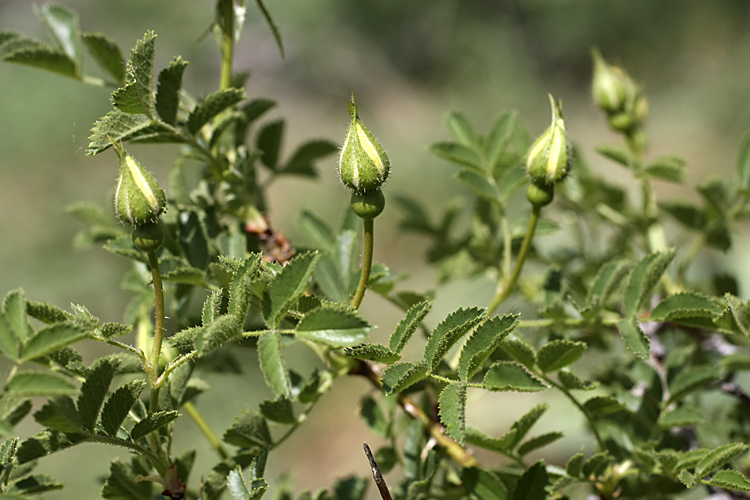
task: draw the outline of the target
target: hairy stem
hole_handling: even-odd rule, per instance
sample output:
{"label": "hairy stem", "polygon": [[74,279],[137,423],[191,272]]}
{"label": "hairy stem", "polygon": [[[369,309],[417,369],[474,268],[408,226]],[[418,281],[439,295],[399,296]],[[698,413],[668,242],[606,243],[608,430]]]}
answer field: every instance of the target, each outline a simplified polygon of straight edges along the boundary
{"label": "hairy stem", "polygon": [[221,17],[221,25],[222,29],[220,45],[222,56],[220,79],[220,90],[229,88],[231,84],[234,48],[234,28],[235,20],[231,1],[229,7],[222,10],[219,14]]}
{"label": "hairy stem", "polygon": [[223,446],[221,442],[197,409],[192,402],[187,402],[182,407],[183,409],[194,422],[209,442],[211,446],[220,458],[223,460],[227,459],[229,455]]}
{"label": "hairy stem", "polygon": [[[157,252],[148,252],[148,258],[152,273],[153,279],[155,298],[155,321],[153,343],[148,370],[150,390],[149,412],[154,413],[158,411],[158,404],[160,385],[157,384],[158,380],[158,368],[164,333],[165,311],[165,306],[163,286],[158,260]],[[161,447],[157,431],[150,433],[148,439],[154,453],[160,456],[164,453]]]}
{"label": "hairy stem", "polygon": [[541,210],[540,206],[534,205],[532,211],[531,216],[528,223],[527,230],[514,267],[511,274],[499,285],[495,295],[487,308],[487,315],[490,316],[497,308],[502,303],[509,297],[517,282],[524,264],[529,252],[537,224],[540,217]]}
{"label": "hairy stem", "polygon": [[356,309],[358,309],[363,299],[369,280],[371,270],[373,255],[374,231],[374,220],[364,220],[364,243],[361,274],[359,284],[351,304]]}

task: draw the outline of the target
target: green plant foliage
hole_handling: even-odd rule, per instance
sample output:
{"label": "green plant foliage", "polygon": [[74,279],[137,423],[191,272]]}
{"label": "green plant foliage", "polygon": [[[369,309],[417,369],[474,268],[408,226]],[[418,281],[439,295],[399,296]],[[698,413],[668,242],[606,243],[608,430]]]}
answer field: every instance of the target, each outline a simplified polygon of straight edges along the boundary
{"label": "green plant foliage", "polygon": [[[277,102],[249,94],[254,87],[232,58],[249,10],[245,0],[216,0],[209,25],[219,46],[218,76],[219,86],[196,95],[187,87],[195,67],[178,55],[162,54],[152,30],[133,42],[127,62],[119,45],[106,34],[79,30],[91,20],[58,2],[33,7],[49,35],[47,43],[14,31],[0,30],[0,63],[24,64],[109,90],[111,107],[92,127],[86,154],[96,155],[113,147],[112,166],[140,142],[176,157],[169,168],[167,209],[158,222],[165,238],[160,248],[136,249],[130,228],[118,223],[110,207],[84,200],[64,209],[84,226],[74,240],[76,247],[100,246],[127,263],[121,286],[131,297],[121,321],[102,321],[83,305],[60,306],[28,299],[21,288],[6,293],[0,307],[0,354],[6,359],[0,409],[0,497],[29,500],[62,487],[55,479],[32,471],[38,460],[80,444],[117,446],[131,455],[101,469],[101,498],[117,500],[259,498],[269,494],[280,500],[363,500],[373,474],[382,498],[413,499],[545,500],[549,498],[688,498],[750,491],[746,456],[750,432],[743,372],[750,371],[750,301],[742,294],[742,276],[721,261],[730,247],[741,255],[743,225],[750,216],[750,134],[741,140],[733,176],[712,177],[695,186],[695,195],[664,199],[655,182],[686,183],[688,159],[675,154],[649,155],[644,87],[594,49],[593,95],[613,136],[589,152],[575,146],[581,113],[555,111],[555,127],[567,137],[543,151],[517,110],[501,111],[485,131],[467,113],[452,111],[446,117],[447,134],[427,147],[438,160],[451,164],[460,199],[418,201],[419,193],[405,193],[396,169],[388,186],[359,196],[387,200],[400,229],[422,240],[438,286],[434,291],[406,288],[405,263],[376,262],[383,241],[347,207],[335,224],[311,211],[317,187],[305,184],[303,197],[283,183],[314,181],[320,160],[332,162],[341,138],[312,138],[286,144],[300,133],[292,122],[270,114]],[[328,393],[347,400],[379,440],[373,463],[317,492],[295,492],[276,448],[302,446],[294,437]],[[251,402],[226,429],[213,430],[201,414],[210,382],[241,398],[228,380],[236,379]],[[472,413],[473,403],[489,391],[539,394],[494,394],[503,418],[506,406],[522,416],[493,436],[470,423],[498,420]],[[529,157],[566,166],[564,183],[531,187],[532,206],[521,188],[529,183]],[[201,456],[203,446],[185,438],[177,419],[192,419],[216,456]],[[495,279],[491,294],[456,297],[451,281],[486,283]],[[283,55],[281,32],[262,0],[254,2]],[[296,213],[302,240],[275,215],[279,205]],[[360,141],[360,153],[372,161],[371,136],[355,127],[347,134]],[[43,429],[24,441],[15,436],[29,415]],[[561,432],[570,412],[577,412],[585,434]],[[336,426],[346,412],[316,420]],[[549,410],[549,428],[531,431]],[[84,71],[89,59],[98,66],[99,78]],[[325,449],[299,452],[318,461]],[[343,377],[360,378],[341,392]],[[305,55],[296,51],[294,64],[304,64]]]}

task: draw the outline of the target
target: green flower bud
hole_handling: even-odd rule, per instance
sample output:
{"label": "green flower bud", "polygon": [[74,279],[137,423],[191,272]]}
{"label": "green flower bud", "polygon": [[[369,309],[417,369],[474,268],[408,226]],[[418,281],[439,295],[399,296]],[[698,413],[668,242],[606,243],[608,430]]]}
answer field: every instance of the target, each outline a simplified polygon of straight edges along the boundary
{"label": "green flower bud", "polygon": [[166,200],[164,190],[150,173],[143,168],[137,160],[124,151],[117,151],[120,156],[120,171],[115,196],[115,212],[120,219],[129,221],[133,227],[157,221],[160,215],[165,210]]}
{"label": "green flower bud", "polygon": [[341,149],[338,168],[340,179],[345,186],[357,193],[365,193],[379,190],[388,177],[390,170],[390,162],[385,151],[359,118],[357,112],[357,108],[353,95],[351,101],[347,108],[351,116],[351,122]]}
{"label": "green flower bud", "polygon": [[555,103],[554,98],[549,95],[552,112],[552,122],[548,128],[532,145],[527,154],[526,169],[535,184],[552,184],[562,181],[568,173],[570,168],[570,147],[568,143],[565,126],[561,113],[561,105]]}
{"label": "green flower bud", "polygon": [[370,193],[361,193],[353,192],[351,198],[351,206],[356,215],[365,220],[371,220],[377,217],[384,210],[385,204],[385,199],[381,189]]}
{"label": "green flower bud", "polygon": [[608,113],[612,113],[623,110],[629,95],[630,87],[633,87],[632,83],[620,68],[607,64],[598,49],[592,49],[592,56],[594,63],[594,68],[592,88],[593,99],[597,105]]}

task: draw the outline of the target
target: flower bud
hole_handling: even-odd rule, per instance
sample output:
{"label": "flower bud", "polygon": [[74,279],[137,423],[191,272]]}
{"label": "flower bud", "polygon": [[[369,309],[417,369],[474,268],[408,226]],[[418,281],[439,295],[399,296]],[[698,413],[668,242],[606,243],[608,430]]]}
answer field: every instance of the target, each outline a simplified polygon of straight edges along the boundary
{"label": "flower bud", "polygon": [[569,171],[570,165],[570,151],[564,122],[562,118],[560,104],[556,104],[553,97],[549,95],[552,112],[552,122],[548,128],[532,145],[527,154],[526,169],[533,182],[540,185],[557,183],[565,178]]}
{"label": "flower bud", "polygon": [[598,49],[592,49],[592,56],[594,63],[594,68],[592,88],[593,99],[598,106],[609,113],[614,113],[623,109],[628,98],[629,88],[633,84],[620,68],[607,64]]}
{"label": "flower bud", "polygon": [[120,166],[119,177],[115,194],[115,210],[119,219],[129,221],[134,227],[157,221],[160,215],[165,209],[166,201],[164,190],[150,173],[143,168],[137,160],[124,151],[117,151],[120,156]]}
{"label": "flower bud", "polygon": [[357,108],[353,97],[347,108],[351,116],[351,123],[341,149],[339,160],[339,175],[342,182],[345,186],[357,193],[367,193],[379,190],[388,177],[390,170],[390,162],[383,148],[361,121],[357,114]]}

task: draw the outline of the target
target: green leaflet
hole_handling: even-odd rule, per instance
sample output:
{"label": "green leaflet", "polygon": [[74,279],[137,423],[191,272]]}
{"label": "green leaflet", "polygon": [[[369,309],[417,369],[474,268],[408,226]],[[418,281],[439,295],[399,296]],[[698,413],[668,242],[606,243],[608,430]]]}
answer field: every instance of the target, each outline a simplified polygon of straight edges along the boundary
{"label": "green leaflet", "polygon": [[150,413],[142,420],[134,426],[130,433],[132,441],[136,441],[141,438],[167,424],[179,417],[180,415],[178,411],[159,411],[161,412]]}
{"label": "green leaflet", "polygon": [[723,310],[722,306],[715,300],[701,294],[693,292],[682,292],[670,296],[660,302],[653,310],[649,320],[658,321],[670,321],[691,326],[712,328],[713,324],[713,318],[722,314]]}
{"label": "green leaflet", "polygon": [[368,426],[375,434],[382,435],[386,435],[389,427],[389,424],[385,414],[376,401],[371,396],[367,396],[362,399],[360,406],[360,415]]}
{"label": "green leaflet", "polygon": [[467,340],[461,350],[458,367],[459,376],[463,380],[470,380],[486,360],[505,338],[517,325],[520,318],[519,314],[510,314],[500,317],[494,316],[479,326]]}
{"label": "green leaflet", "polygon": [[685,396],[707,385],[720,379],[721,375],[717,367],[710,365],[699,365],[688,369],[679,373],[670,384],[670,402],[674,402],[679,400]]}
{"label": "green leaflet", "polygon": [[512,500],[546,500],[547,496],[545,488],[548,484],[549,480],[545,465],[542,461],[538,461],[526,470],[518,481],[512,496]]}
{"label": "green leaflet", "polygon": [[261,370],[268,385],[271,389],[275,396],[281,396],[290,397],[291,393],[291,388],[289,377],[281,351],[281,338],[279,333],[275,332],[268,332],[261,335],[258,341],[258,352]]}
{"label": "green leaflet", "polygon": [[[261,258],[261,254],[254,254],[242,260],[238,268],[233,270],[232,277],[229,287],[229,294],[228,313],[236,317],[241,329],[244,324],[250,299],[250,292],[247,286],[246,280],[252,280],[258,272],[260,266]],[[220,307],[220,298],[214,298],[213,311],[218,311]]]}
{"label": "green leaflet", "polygon": [[240,447],[265,447],[273,445],[269,429],[265,419],[256,413],[252,412],[243,412],[236,417],[231,427],[224,433],[223,440],[229,444]]}
{"label": "green leaflet", "polygon": [[391,351],[386,347],[379,344],[363,344],[358,346],[346,348],[344,351],[346,355],[357,359],[390,364],[394,363],[400,360],[401,356],[398,354]]}
{"label": "green leaflet", "polygon": [[113,78],[115,84],[121,86],[124,84],[126,67],[124,63],[125,59],[119,46],[115,41],[102,33],[82,33],[81,38],[90,54],[100,67]]}
{"label": "green leaflet", "polygon": [[27,301],[26,308],[27,314],[32,317],[47,324],[57,323],[72,319],[72,315],[64,311],[58,307],[52,304],[44,302]]}
{"label": "green leaflet", "polygon": [[658,252],[650,254],[642,258],[634,268],[630,275],[627,285],[624,298],[624,308],[625,316],[631,318],[635,317],[639,309],[645,302],[670,263],[675,255],[676,251],[672,249],[665,252]]}
{"label": "green leaflet", "polygon": [[206,327],[199,331],[193,342],[197,351],[202,355],[206,354],[232,340],[237,340],[241,338],[242,334],[242,326],[238,317],[231,314],[227,314],[217,318]]}
{"label": "green leaflet", "polygon": [[294,333],[301,338],[321,343],[337,348],[355,345],[367,339],[370,331],[373,327],[361,317],[355,309],[344,306],[323,305],[307,313],[298,324]]}
{"label": "green leaflet", "polygon": [[748,481],[742,473],[734,470],[722,470],[713,475],[711,479],[706,484],[717,487],[722,488],[746,492],[750,491],[750,481]]}
{"label": "green leaflet", "polygon": [[530,392],[541,391],[548,387],[545,382],[540,379],[527,370],[523,365],[513,362],[500,361],[493,364],[486,373],[483,383],[483,387],[488,390],[495,391],[507,391]]}
{"label": "green leaflet", "polygon": [[568,340],[555,340],[546,344],[539,349],[537,353],[537,364],[542,371],[546,373],[559,370],[577,361],[583,354],[587,348],[587,344],[583,342],[576,342]]}
{"label": "green leaflet", "polygon": [[492,182],[484,175],[479,174],[471,170],[461,170],[452,176],[473,193],[477,196],[487,201],[497,203],[502,198],[496,184]]}
{"label": "green leaflet", "polygon": [[118,142],[139,141],[174,143],[183,143],[185,139],[176,134],[167,126],[161,123],[153,121],[145,115],[125,113],[119,110],[113,110],[97,121],[91,130],[92,133],[89,137],[89,143],[86,155],[95,155],[109,149],[112,145],[112,141]]}
{"label": "green leaflet", "polygon": [[269,287],[263,298],[263,316],[268,327],[273,329],[278,327],[286,313],[296,299],[305,291],[310,277],[320,256],[318,253],[305,253],[294,258],[287,263]]}
{"label": "green leaflet", "polygon": [[626,347],[637,356],[644,360],[648,360],[650,356],[650,340],[641,329],[636,319],[622,319],[617,324],[618,331]]}
{"label": "green leaflet", "polygon": [[238,464],[229,474],[227,478],[227,488],[235,500],[254,500],[258,499],[264,494],[268,487],[264,479],[253,480],[249,488],[242,475],[242,468]]}
{"label": "green leaflet", "polygon": [[329,225],[322,219],[308,210],[304,210],[296,221],[298,225],[318,249],[329,253],[333,253],[336,242],[336,237]]}
{"label": "green leaflet", "polygon": [[459,143],[475,150],[481,148],[482,144],[482,141],[478,134],[468,119],[463,113],[456,111],[451,111],[446,118],[446,123],[451,134]]}
{"label": "green leaflet", "polygon": [[494,438],[477,429],[467,425],[466,430],[466,442],[469,444],[493,451],[504,453],[517,444],[516,436],[518,432],[518,430],[514,428],[510,430],[500,438]]}
{"label": "green leaflet", "polygon": [[507,500],[508,494],[506,487],[498,478],[495,474],[490,471],[476,467],[464,468],[461,473],[461,478],[464,490],[470,495],[470,498],[480,500]]}
{"label": "green leaflet", "polygon": [[642,172],[647,176],[655,179],[679,183],[683,182],[686,160],[680,157],[673,155],[666,155],[657,158],[647,164]]}
{"label": "green leaflet", "polygon": [[750,446],[743,443],[727,443],[711,451],[702,458],[695,468],[695,476],[699,478],[705,476],[729,463],[729,462],[746,453]]}
{"label": "green leaflet", "polygon": [[114,376],[118,361],[108,358],[100,358],[93,366],[81,388],[80,394],[77,401],[77,406],[81,421],[81,425],[85,430],[92,431],[99,415],[100,410],[108,391],[109,386]]}
{"label": "green leaflet", "polygon": [[443,357],[458,340],[480,322],[484,314],[484,310],[475,307],[467,309],[461,308],[452,313],[441,322],[434,330],[429,338],[425,348],[423,357],[431,371],[435,369]]}
{"label": "green leaflet", "polygon": [[274,171],[277,170],[280,153],[280,149],[284,132],[285,124],[284,119],[280,119],[265,124],[258,132],[256,136],[256,147],[261,153],[260,159],[265,166]]}
{"label": "green leaflet", "polygon": [[630,151],[623,147],[618,145],[606,144],[603,144],[596,146],[595,150],[601,155],[627,168],[632,168],[635,161]]}
{"label": "green leaflet", "polygon": [[685,427],[700,424],[704,422],[704,413],[700,408],[687,405],[683,405],[671,411],[663,412],[660,416],[658,422],[659,427],[666,430],[676,427]]}
{"label": "green leaflet", "polygon": [[286,163],[279,172],[281,174],[306,176],[313,177],[317,176],[313,162],[321,158],[329,155],[338,150],[338,145],[326,140],[313,140],[304,143],[298,147]]}
{"label": "green leaflet", "polygon": [[446,426],[446,434],[461,444],[464,442],[466,433],[466,396],[467,386],[465,382],[458,382],[447,385],[441,392],[438,400],[439,406],[439,414],[441,422]]}
{"label": "green leaflet", "polygon": [[525,436],[528,432],[544,413],[549,409],[549,405],[545,403],[546,404],[541,404],[534,407],[520,418],[512,425],[511,430],[515,431],[510,449],[514,448]]}
{"label": "green leaflet", "polygon": [[284,397],[280,397],[272,401],[264,401],[260,406],[261,414],[270,421],[285,425],[290,425],[296,423],[296,419],[294,415],[294,411],[290,400]]}
{"label": "green leaflet", "polygon": [[188,62],[182,60],[181,56],[176,56],[170,63],[168,67],[161,70],[158,76],[158,81],[155,105],[156,110],[162,120],[167,124],[174,125],[177,123],[177,118],[180,101],[180,91],[182,87],[182,81],[184,72]]}
{"label": "green leaflet", "polygon": [[34,419],[40,424],[56,431],[65,432],[81,432],[81,422],[74,402],[68,396],[59,396],[49,400],[43,407],[34,414]]}
{"label": "green leaflet", "polygon": [[625,405],[614,397],[610,396],[594,396],[585,402],[583,406],[586,411],[596,416],[609,415],[625,409]]}
{"label": "green leaflet", "polygon": [[[152,30],[145,34],[143,39],[136,42],[136,46],[130,51],[130,58],[127,63],[126,82],[126,87],[131,86],[135,99],[139,102],[144,114],[154,119],[153,89],[153,68],[155,48],[155,41],[156,35]],[[113,94],[113,104],[115,104],[115,94]]]}
{"label": "green leaflet", "polygon": [[[514,131],[518,123],[518,111],[509,111],[503,113],[495,122],[489,131],[485,145],[485,157],[487,161],[488,172],[493,172],[513,137]],[[507,182],[507,177],[504,183]]]}
{"label": "green leaflet", "polygon": [[194,135],[206,124],[217,115],[226,109],[242,101],[246,98],[245,93],[243,89],[228,88],[216,91],[210,94],[202,101],[198,104],[188,117],[187,126],[189,132]]}
{"label": "green leaflet", "polygon": [[25,342],[33,332],[32,328],[28,321],[26,313],[26,302],[24,293],[22,289],[17,289],[7,293],[4,298],[2,309],[4,317],[12,333],[19,342]]}
{"label": "green leaflet", "polygon": [[429,369],[428,365],[424,361],[418,364],[407,362],[401,362],[395,363],[387,368],[383,375],[383,390],[387,395],[400,392],[415,384],[426,377]]}
{"label": "green leaflet", "polygon": [[430,145],[428,149],[434,154],[441,158],[482,175],[484,174],[484,169],[482,165],[482,161],[478,153],[472,149],[463,145],[453,142],[437,142]]}
{"label": "green leaflet", "polygon": [[81,434],[76,434],[62,433],[51,430],[45,430],[23,441],[17,450],[16,456],[20,465],[26,463],[78,444],[85,440],[85,436]]}
{"label": "green leaflet", "polygon": [[396,353],[400,353],[413,334],[419,326],[432,307],[432,303],[424,301],[411,306],[408,310],[404,318],[400,321],[395,330],[391,335],[389,341],[390,350]]}
{"label": "green leaflet", "polygon": [[556,441],[565,435],[559,431],[553,431],[551,432],[545,433],[531,438],[520,445],[517,451],[518,451],[519,456],[524,456],[533,451]]}
{"label": "green leaflet", "polygon": [[77,392],[76,386],[67,380],[55,375],[49,373],[30,371],[16,373],[8,382],[5,387],[5,391],[16,396],[45,396],[72,395]]}
{"label": "green leaflet", "polygon": [[136,481],[135,477],[137,473],[130,464],[126,464],[115,458],[110,465],[110,473],[103,486],[101,492],[102,497],[109,500],[140,500],[153,497],[152,488],[153,483],[149,481]]}
{"label": "green leaflet", "polygon": [[74,343],[88,336],[88,333],[69,322],[63,322],[50,325],[43,328],[31,335],[22,350],[21,362],[30,361],[45,356],[51,352],[58,350],[66,346]]}
{"label": "green leaflet", "polygon": [[147,384],[145,380],[141,379],[136,379],[129,382],[116,390],[107,400],[101,412],[100,423],[107,434],[114,437],[133,406]]}
{"label": "green leaflet", "polygon": [[77,67],[80,67],[82,56],[80,48],[79,32],[80,34],[78,16],[76,12],[64,5],[48,3],[39,7],[35,7],[35,12],[45,25],[57,48],[61,49],[71,60],[75,62]]}
{"label": "green leaflet", "polygon": [[630,268],[626,260],[613,260],[603,265],[599,270],[588,293],[586,301],[588,307],[599,310],[603,307],[620,284]]}

